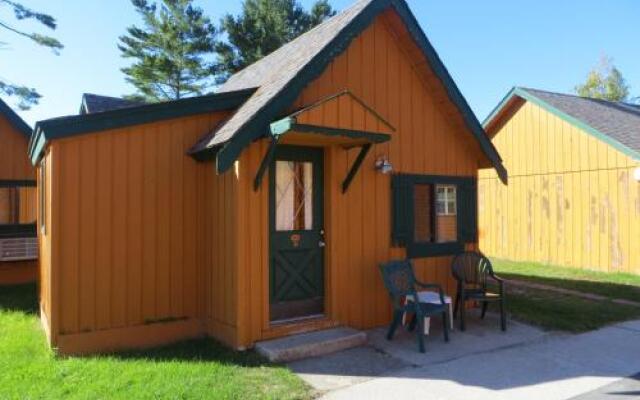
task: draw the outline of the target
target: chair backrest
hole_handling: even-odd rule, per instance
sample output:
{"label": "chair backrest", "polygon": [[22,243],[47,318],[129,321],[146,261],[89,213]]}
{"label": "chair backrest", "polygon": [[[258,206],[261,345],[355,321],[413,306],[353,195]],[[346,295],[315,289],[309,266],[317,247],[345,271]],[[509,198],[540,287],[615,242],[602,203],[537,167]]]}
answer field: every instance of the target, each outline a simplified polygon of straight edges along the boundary
{"label": "chair backrest", "polygon": [[393,300],[396,300],[404,296],[411,295],[416,295],[416,280],[411,262],[408,260],[397,260],[382,264],[379,267],[381,271],[385,286]]}
{"label": "chair backrest", "polygon": [[483,287],[486,287],[486,280],[488,275],[493,274],[492,266],[490,260],[478,252],[464,252],[464,253],[457,255],[452,262],[452,274],[456,280],[465,284]]}

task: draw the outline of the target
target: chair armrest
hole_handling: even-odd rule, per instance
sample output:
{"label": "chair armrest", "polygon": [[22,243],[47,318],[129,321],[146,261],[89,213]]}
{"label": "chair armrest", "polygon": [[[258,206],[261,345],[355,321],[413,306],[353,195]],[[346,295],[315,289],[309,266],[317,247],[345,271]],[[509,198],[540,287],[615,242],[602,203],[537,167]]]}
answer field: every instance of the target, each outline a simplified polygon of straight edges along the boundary
{"label": "chair armrest", "polygon": [[503,283],[504,281],[504,279],[499,277],[493,272],[492,271],[489,275],[492,279],[499,283]]}
{"label": "chair armrest", "polygon": [[495,281],[498,283],[500,294],[503,294],[504,290],[504,279],[499,277],[492,272],[492,273],[488,275]]}

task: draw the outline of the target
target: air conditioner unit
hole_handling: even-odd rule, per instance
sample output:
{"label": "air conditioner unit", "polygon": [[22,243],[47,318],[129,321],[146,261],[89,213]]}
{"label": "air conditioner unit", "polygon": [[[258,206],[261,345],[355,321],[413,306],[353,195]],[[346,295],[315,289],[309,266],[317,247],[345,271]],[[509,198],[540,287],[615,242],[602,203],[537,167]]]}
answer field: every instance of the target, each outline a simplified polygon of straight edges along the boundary
{"label": "air conditioner unit", "polygon": [[38,258],[38,239],[34,237],[32,238],[16,238],[0,239],[0,261],[11,261],[30,260],[34,260]]}

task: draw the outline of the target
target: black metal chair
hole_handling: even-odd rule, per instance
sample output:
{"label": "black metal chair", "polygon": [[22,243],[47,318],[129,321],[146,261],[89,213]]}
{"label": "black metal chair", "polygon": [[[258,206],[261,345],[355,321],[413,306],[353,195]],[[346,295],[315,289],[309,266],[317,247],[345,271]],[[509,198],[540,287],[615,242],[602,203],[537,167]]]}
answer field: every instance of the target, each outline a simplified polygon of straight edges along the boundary
{"label": "black metal chair", "polygon": [[[417,281],[414,274],[411,262],[408,259],[403,261],[392,261],[379,266],[383,277],[384,283],[388,291],[392,301],[393,307],[393,319],[387,334],[387,340],[391,340],[398,326],[401,325],[404,313],[415,313],[415,322],[410,325],[414,329],[417,324],[417,335],[419,351],[425,353],[424,338],[424,318],[434,316],[440,314],[442,317],[445,342],[449,342],[448,329],[448,315],[443,293],[441,286],[437,284],[428,284]],[[415,287],[438,290],[441,304],[423,303],[418,302],[418,295]],[[407,296],[412,296],[413,301],[406,301]]]}
{"label": "black metal chair", "polygon": [[[481,318],[484,319],[486,312],[489,303],[495,302],[499,303],[500,309],[501,327],[502,331],[506,331],[505,299],[504,280],[495,275],[490,260],[478,252],[465,252],[455,257],[452,263],[452,273],[457,282],[457,293],[454,308],[454,318],[457,318],[458,311],[460,311],[460,330],[465,331],[465,303],[468,301],[474,301],[482,304]],[[498,287],[498,293],[490,292],[487,287],[488,280],[494,281]]]}

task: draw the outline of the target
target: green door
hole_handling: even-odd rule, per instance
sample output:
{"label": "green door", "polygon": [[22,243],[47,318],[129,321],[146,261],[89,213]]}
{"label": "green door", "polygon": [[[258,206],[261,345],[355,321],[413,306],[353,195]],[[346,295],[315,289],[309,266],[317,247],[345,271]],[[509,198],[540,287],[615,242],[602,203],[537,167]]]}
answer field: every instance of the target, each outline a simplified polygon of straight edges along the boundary
{"label": "green door", "polygon": [[324,242],[323,219],[323,149],[294,146],[278,146],[270,174],[270,321],[277,321],[321,315],[324,311]]}

